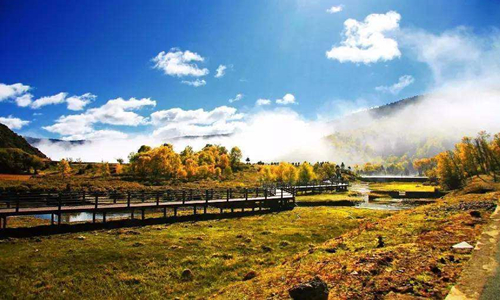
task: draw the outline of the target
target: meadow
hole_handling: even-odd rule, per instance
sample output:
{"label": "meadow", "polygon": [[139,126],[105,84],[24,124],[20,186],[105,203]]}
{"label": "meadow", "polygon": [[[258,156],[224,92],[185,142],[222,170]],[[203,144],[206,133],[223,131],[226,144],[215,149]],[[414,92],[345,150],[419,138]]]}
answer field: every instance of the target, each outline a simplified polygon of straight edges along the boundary
{"label": "meadow", "polygon": [[206,298],[233,283],[261,276],[290,259],[296,254],[313,248],[356,228],[361,224],[382,219],[391,214],[386,212],[359,210],[352,208],[317,207],[313,208],[296,208],[291,211],[239,218],[105,230],[21,239],[2,240],[0,244],[0,272],[4,276],[0,283],[0,293],[5,299],[34,297],[41,298],[172,298],[193,299]]}

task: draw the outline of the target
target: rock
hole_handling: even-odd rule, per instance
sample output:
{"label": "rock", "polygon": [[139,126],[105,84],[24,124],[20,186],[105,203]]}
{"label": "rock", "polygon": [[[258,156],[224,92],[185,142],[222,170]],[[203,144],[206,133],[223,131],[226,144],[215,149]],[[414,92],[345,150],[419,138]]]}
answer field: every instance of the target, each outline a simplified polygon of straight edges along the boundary
{"label": "rock", "polygon": [[189,281],[193,280],[194,276],[193,272],[189,269],[185,269],[181,274],[182,281],[183,280],[185,281]]}
{"label": "rock", "polygon": [[78,236],[77,239],[80,240],[84,240],[87,238],[84,236]]}
{"label": "rock", "polygon": [[258,275],[257,274],[256,272],[252,270],[253,271],[249,271],[244,277],[243,280],[246,281],[254,278]]}
{"label": "rock", "polygon": [[378,236],[377,239],[377,248],[381,248],[385,246],[385,243],[383,239],[383,236]]}
{"label": "rock", "polygon": [[287,246],[290,245],[290,242],[286,241],[281,241],[279,244],[280,248],[281,246],[282,248]]}
{"label": "rock", "polygon": [[140,242],[137,242],[133,244],[133,247],[139,247],[144,245],[144,244]]}
{"label": "rock", "polygon": [[266,245],[261,245],[261,249],[265,252],[271,252],[273,249],[270,247]]}
{"label": "rock", "polygon": [[452,246],[453,249],[456,250],[472,250],[474,247],[468,243],[464,241],[464,242],[459,243]]}
{"label": "rock", "polygon": [[290,297],[295,300],[327,300],[329,295],[329,290],[327,284],[317,276],[308,282],[300,284],[290,289],[289,292]]}
{"label": "rock", "polygon": [[474,210],[470,212],[470,215],[475,218],[481,218],[481,213],[479,211],[475,210]]}
{"label": "rock", "polygon": [[337,249],[335,248],[327,248],[326,247],[325,252],[330,253],[336,253]]}

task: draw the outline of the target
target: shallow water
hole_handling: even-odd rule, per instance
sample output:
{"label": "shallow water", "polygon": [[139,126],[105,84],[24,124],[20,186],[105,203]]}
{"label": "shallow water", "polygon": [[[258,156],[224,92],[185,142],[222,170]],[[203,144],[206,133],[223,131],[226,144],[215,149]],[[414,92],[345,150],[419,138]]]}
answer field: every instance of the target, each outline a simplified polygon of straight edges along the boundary
{"label": "shallow water", "polygon": [[[357,192],[362,193],[364,201],[356,204],[355,207],[360,208],[366,209],[383,210],[399,210],[410,209],[420,205],[427,204],[430,199],[412,199],[411,203],[405,203],[407,199],[385,199],[369,200],[369,194],[371,191],[368,183],[353,183],[349,190]],[[425,200],[420,203],[414,200]]]}
{"label": "shallow water", "polygon": [[[91,213],[82,212],[82,213],[67,214],[63,214],[61,217],[61,221],[64,222],[70,223],[75,222],[81,222],[92,221],[93,219],[93,214]],[[130,213],[109,213],[105,215],[107,220],[115,219],[130,218]],[[38,218],[50,220],[52,215],[48,214],[43,214],[41,215],[35,215],[35,217],[39,217]],[[96,214],[96,220],[102,220],[104,215],[100,214]],[[57,216],[56,214],[55,219],[57,222]]]}

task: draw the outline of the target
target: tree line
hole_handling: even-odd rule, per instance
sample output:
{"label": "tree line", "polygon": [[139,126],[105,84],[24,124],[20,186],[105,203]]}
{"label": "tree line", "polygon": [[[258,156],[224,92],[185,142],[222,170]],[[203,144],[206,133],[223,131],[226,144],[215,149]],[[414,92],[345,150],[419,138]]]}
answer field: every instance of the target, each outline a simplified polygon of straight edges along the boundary
{"label": "tree line", "polygon": [[342,178],[342,174],[346,172],[350,172],[350,166],[346,170],[344,163],[338,165],[328,162],[319,162],[312,165],[308,162],[304,162],[301,164],[295,164],[284,162],[278,164],[266,165],[260,167],[260,181],[264,183],[270,183],[274,182],[288,184],[307,184],[313,181],[319,181],[321,182],[327,180],[331,182]]}

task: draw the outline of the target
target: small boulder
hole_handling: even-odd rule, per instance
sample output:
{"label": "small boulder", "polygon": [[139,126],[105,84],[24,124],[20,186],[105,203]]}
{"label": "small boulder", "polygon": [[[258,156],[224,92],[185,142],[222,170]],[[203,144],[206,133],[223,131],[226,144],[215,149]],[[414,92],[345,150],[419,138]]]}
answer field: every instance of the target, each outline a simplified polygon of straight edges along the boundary
{"label": "small boulder", "polygon": [[282,248],[287,246],[290,245],[290,242],[286,241],[281,241],[279,244],[280,247]]}
{"label": "small boulder", "polygon": [[290,289],[289,292],[290,297],[295,300],[327,300],[329,295],[329,290],[327,284],[320,278],[317,276],[308,282],[300,284]]}
{"label": "small boulder", "polygon": [[258,275],[257,274],[256,272],[252,270],[253,271],[249,271],[244,277],[243,280],[246,281],[254,278]]}
{"label": "small boulder", "polygon": [[481,212],[477,211],[478,210],[474,210],[470,212],[470,215],[474,218],[481,218]]}
{"label": "small boulder", "polygon": [[185,269],[181,274],[182,281],[183,280],[185,281],[189,281],[193,280],[194,276],[193,272],[189,269]]}
{"label": "small boulder", "polygon": [[377,239],[377,248],[382,248],[386,245],[385,244],[383,236],[378,236]]}
{"label": "small boulder", "polygon": [[472,250],[474,247],[468,243],[464,241],[464,242],[459,243],[452,246],[453,249],[456,250]]}
{"label": "small boulder", "polygon": [[87,238],[84,236],[78,236],[77,239],[80,240],[84,240]]}
{"label": "small boulder", "polygon": [[261,245],[261,249],[265,252],[271,252],[273,249],[270,247],[266,245]]}

